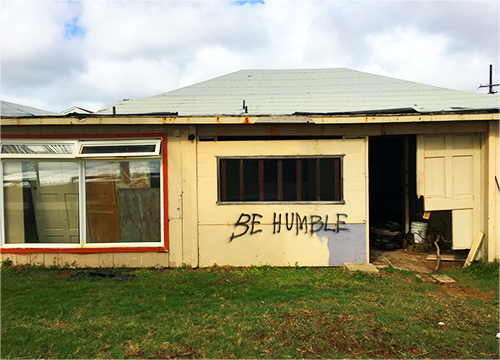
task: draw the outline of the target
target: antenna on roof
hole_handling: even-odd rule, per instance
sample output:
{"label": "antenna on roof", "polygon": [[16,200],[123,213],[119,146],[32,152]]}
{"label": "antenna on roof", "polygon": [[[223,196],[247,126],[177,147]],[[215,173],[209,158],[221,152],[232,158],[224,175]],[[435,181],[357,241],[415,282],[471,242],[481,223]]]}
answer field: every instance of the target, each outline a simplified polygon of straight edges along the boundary
{"label": "antenna on roof", "polygon": [[491,64],[490,65],[489,83],[489,85],[480,85],[479,88],[488,87],[489,87],[489,94],[494,94],[497,92],[492,90],[494,86],[499,86],[500,84],[494,84],[492,83],[493,73],[493,68]]}

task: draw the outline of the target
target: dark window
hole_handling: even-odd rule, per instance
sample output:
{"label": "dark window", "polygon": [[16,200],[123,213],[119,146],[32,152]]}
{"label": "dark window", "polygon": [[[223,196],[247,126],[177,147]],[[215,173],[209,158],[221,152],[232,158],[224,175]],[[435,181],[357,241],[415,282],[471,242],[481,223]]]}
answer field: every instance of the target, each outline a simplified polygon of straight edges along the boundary
{"label": "dark window", "polygon": [[155,152],[156,145],[105,145],[101,146],[83,146],[81,153],[84,154],[99,154],[128,153],[136,153],[151,152]]}
{"label": "dark window", "polygon": [[342,191],[341,156],[333,157],[269,158],[219,158],[219,202],[335,202],[343,201]]}

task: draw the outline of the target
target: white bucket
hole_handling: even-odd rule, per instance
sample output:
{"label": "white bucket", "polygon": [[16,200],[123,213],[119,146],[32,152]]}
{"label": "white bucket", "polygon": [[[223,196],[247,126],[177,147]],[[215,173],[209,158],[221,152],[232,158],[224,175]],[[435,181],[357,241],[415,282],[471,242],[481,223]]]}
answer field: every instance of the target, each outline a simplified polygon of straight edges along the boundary
{"label": "white bucket", "polygon": [[415,221],[411,222],[411,232],[414,236],[414,243],[421,243],[425,241],[428,225],[429,224],[422,222]]}

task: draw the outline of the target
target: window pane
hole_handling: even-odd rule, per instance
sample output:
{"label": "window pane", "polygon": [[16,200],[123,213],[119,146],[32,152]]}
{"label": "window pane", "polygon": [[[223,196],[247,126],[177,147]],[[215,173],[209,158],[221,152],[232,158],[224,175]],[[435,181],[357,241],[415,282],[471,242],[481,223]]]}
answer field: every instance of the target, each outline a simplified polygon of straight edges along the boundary
{"label": "window pane", "polygon": [[302,159],[302,201],[316,201],[316,165],[317,159]]}
{"label": "window pane", "polygon": [[[225,195],[226,195],[225,201],[240,201],[240,178],[239,173],[240,175],[239,168],[240,160],[221,160],[221,163],[225,163]],[[224,189],[221,189],[222,192]],[[223,174],[220,176],[224,176]]]}
{"label": "window pane", "polygon": [[71,154],[73,151],[74,144],[51,144],[29,145],[9,145],[3,144],[1,153],[6,154],[59,154]]}
{"label": "window pane", "polygon": [[335,199],[335,185],[336,179],[335,172],[335,168],[334,164],[338,159],[329,158],[331,159],[320,159],[320,178],[321,200],[326,201],[333,201],[339,199]]}
{"label": "window pane", "polygon": [[81,152],[83,154],[107,154],[130,153],[154,153],[156,149],[156,145],[120,145],[98,146],[93,146],[83,145]]}
{"label": "window pane", "polygon": [[266,159],[268,160],[264,160],[264,201],[278,201],[278,160],[272,160]]}
{"label": "window pane", "polygon": [[244,197],[244,201],[259,201],[259,160],[245,160],[243,165]]}
{"label": "window pane", "polygon": [[6,243],[79,243],[78,192],[78,164],[74,162],[4,162],[4,190]]}
{"label": "window pane", "polygon": [[[242,201],[249,202],[304,201],[308,202],[321,201],[342,201],[341,180],[341,157],[317,157],[277,158],[264,158],[220,159],[219,164],[219,202],[225,202]],[[243,170],[243,179],[240,179],[241,166]]]}
{"label": "window pane", "polygon": [[283,201],[293,201],[297,200],[297,171],[296,167],[297,161],[296,159],[290,160],[283,160],[282,163],[283,193]]}
{"label": "window pane", "polygon": [[148,242],[161,242],[160,227],[160,190],[159,186],[160,172],[160,160],[148,161],[132,161],[97,162],[86,162],[85,166],[87,225],[87,243]]}

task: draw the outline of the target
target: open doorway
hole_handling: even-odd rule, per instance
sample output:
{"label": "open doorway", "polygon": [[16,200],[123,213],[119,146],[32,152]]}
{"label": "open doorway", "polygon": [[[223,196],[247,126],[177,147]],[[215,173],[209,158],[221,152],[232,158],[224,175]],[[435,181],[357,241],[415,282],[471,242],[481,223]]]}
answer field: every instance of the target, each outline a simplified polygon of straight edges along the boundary
{"label": "open doorway", "polygon": [[420,219],[423,212],[423,202],[416,197],[416,135],[388,135],[386,136],[374,136],[369,138],[369,209],[370,227],[390,223],[390,230],[395,230],[399,224],[401,232],[405,234],[409,232],[411,221]]}
{"label": "open doorway", "polygon": [[404,225],[405,207],[405,173],[404,154],[405,140],[404,136],[378,136],[369,138],[369,200],[370,222],[391,221]]}
{"label": "open doorway", "polygon": [[[453,209],[445,208],[424,213],[424,197],[417,198],[417,135],[386,135],[369,137],[369,220],[371,249],[370,254],[370,262],[375,263],[384,260],[394,265],[398,260],[402,264],[406,262],[418,266],[424,265],[433,270],[436,266],[437,253],[440,252],[441,260],[443,255],[447,255],[446,266],[463,265],[468,250],[461,250],[455,246],[456,234],[453,218]],[[400,243],[394,234],[400,231],[408,242],[403,239]],[[398,251],[402,247],[409,251]],[[425,176],[433,175],[427,171]],[[437,174],[441,170],[436,167]],[[410,256],[417,256],[413,260]]]}

